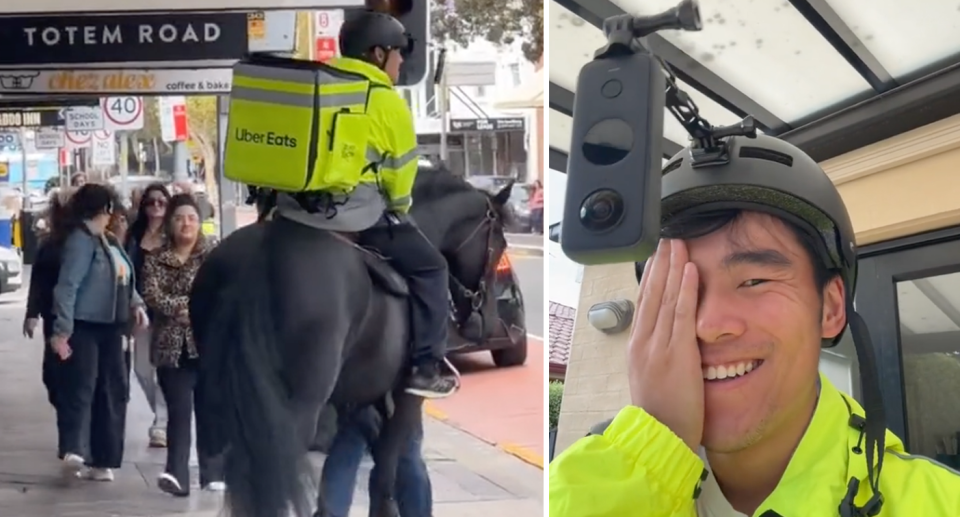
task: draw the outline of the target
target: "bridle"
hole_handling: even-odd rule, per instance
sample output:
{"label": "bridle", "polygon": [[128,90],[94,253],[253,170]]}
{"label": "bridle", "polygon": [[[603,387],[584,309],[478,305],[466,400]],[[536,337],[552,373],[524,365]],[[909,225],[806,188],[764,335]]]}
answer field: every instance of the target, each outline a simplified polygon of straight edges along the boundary
{"label": "bridle", "polygon": [[487,210],[484,217],[461,243],[453,250],[456,254],[475,238],[481,235],[485,236],[487,249],[482,266],[480,279],[476,288],[472,290],[451,273],[449,274],[453,313],[457,315],[457,308],[455,304],[457,297],[470,302],[471,311],[462,319],[458,317],[457,323],[462,325],[472,313],[478,313],[485,303],[488,279],[492,276],[493,271],[491,267],[496,251],[494,244],[495,231],[500,219],[498,213],[489,197],[483,194],[487,205]]}

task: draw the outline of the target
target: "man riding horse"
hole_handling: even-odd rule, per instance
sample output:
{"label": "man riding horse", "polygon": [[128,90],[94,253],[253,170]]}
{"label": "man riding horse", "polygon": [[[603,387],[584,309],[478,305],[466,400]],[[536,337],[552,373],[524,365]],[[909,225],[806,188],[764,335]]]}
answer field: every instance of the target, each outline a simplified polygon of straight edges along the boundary
{"label": "man riding horse", "polygon": [[201,358],[201,383],[208,386],[202,405],[217,415],[226,449],[227,502],[233,517],[330,515],[323,488],[312,503],[312,473],[305,446],[314,438],[320,413],[329,403],[347,417],[364,408],[374,407],[384,422],[372,445],[374,468],[370,476],[370,516],[397,517],[396,481],[398,460],[422,427],[422,398],[451,395],[458,381],[440,375],[450,318],[461,335],[482,339],[501,325],[493,289],[496,265],[507,247],[504,229],[509,222],[509,186],[494,194],[478,190],[440,166],[418,170],[415,132],[407,105],[392,87],[408,43],[402,24],[384,13],[352,13],[341,30],[341,57],[326,65],[253,55],[235,66],[224,167],[227,178],[258,187],[265,196],[255,196],[262,210],[275,203],[270,220],[233,231],[210,255],[197,274],[190,299],[190,317]]}
{"label": "man riding horse", "polygon": [[[357,244],[371,248],[390,258],[393,268],[406,279],[410,291],[412,322],[412,365],[407,392],[426,398],[442,398],[454,393],[457,385],[455,378],[440,376],[446,349],[449,303],[447,262],[407,215],[411,204],[411,193],[418,166],[417,137],[409,107],[393,86],[399,75],[404,53],[412,45],[402,24],[387,13],[366,12],[345,21],[340,32],[341,57],[331,60],[328,65],[337,70],[365,78],[370,84],[365,116],[368,122],[363,129],[367,134],[347,134],[346,128],[322,127],[321,132],[336,132],[343,138],[365,143],[363,151],[368,162],[350,183],[338,182],[335,189],[314,191],[307,195],[280,192],[277,196],[277,215],[311,226],[327,230],[357,234]],[[335,114],[330,120],[335,125],[338,119]]]}

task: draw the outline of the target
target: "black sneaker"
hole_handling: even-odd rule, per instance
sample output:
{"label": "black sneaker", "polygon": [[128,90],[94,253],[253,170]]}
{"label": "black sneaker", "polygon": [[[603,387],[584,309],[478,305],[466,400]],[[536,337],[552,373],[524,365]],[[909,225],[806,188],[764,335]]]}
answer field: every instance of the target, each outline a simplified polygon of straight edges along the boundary
{"label": "black sneaker", "polygon": [[404,392],[429,399],[444,398],[450,396],[456,391],[457,384],[455,379],[445,377],[439,374],[439,370],[435,365],[427,366],[415,367],[411,376],[408,381],[408,385]]}

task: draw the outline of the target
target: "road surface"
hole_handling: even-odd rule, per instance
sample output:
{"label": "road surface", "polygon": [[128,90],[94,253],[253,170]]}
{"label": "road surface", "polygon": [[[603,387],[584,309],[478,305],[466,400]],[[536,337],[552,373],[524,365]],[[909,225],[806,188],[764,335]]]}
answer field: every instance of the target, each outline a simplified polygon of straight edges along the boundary
{"label": "road surface", "polygon": [[[56,455],[56,429],[53,410],[47,403],[45,391],[40,381],[41,340],[21,338],[20,328],[24,307],[22,302],[7,296],[0,303],[0,491],[0,516],[33,517],[65,516],[78,517],[212,517],[220,516],[221,496],[194,490],[189,498],[174,498],[155,489],[156,476],[163,470],[165,450],[147,449],[146,431],[152,419],[142,393],[134,382],[128,414],[126,451],[124,463],[113,483],[74,482],[68,485],[61,480]],[[434,517],[526,517],[543,514],[543,471],[439,421],[428,418],[425,425],[425,456],[431,475],[435,504]],[[367,501],[365,487],[370,466],[369,461],[362,466],[352,516],[365,516]],[[322,456],[317,455],[315,465],[322,465]],[[198,477],[194,459],[193,478]]]}
{"label": "road surface", "polygon": [[534,256],[509,252],[510,259],[519,281],[525,307],[527,332],[535,336],[543,336],[545,332],[544,315],[544,261],[542,256]]}

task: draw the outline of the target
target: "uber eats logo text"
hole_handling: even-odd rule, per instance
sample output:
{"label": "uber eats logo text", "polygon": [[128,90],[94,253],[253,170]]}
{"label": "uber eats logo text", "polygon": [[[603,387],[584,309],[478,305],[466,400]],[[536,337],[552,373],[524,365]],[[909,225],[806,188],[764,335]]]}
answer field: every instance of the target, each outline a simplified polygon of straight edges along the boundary
{"label": "uber eats logo text", "polygon": [[235,132],[236,140],[250,143],[258,145],[277,146],[291,148],[296,148],[298,144],[296,138],[288,135],[272,132],[261,133],[248,130],[244,128],[238,128]]}

